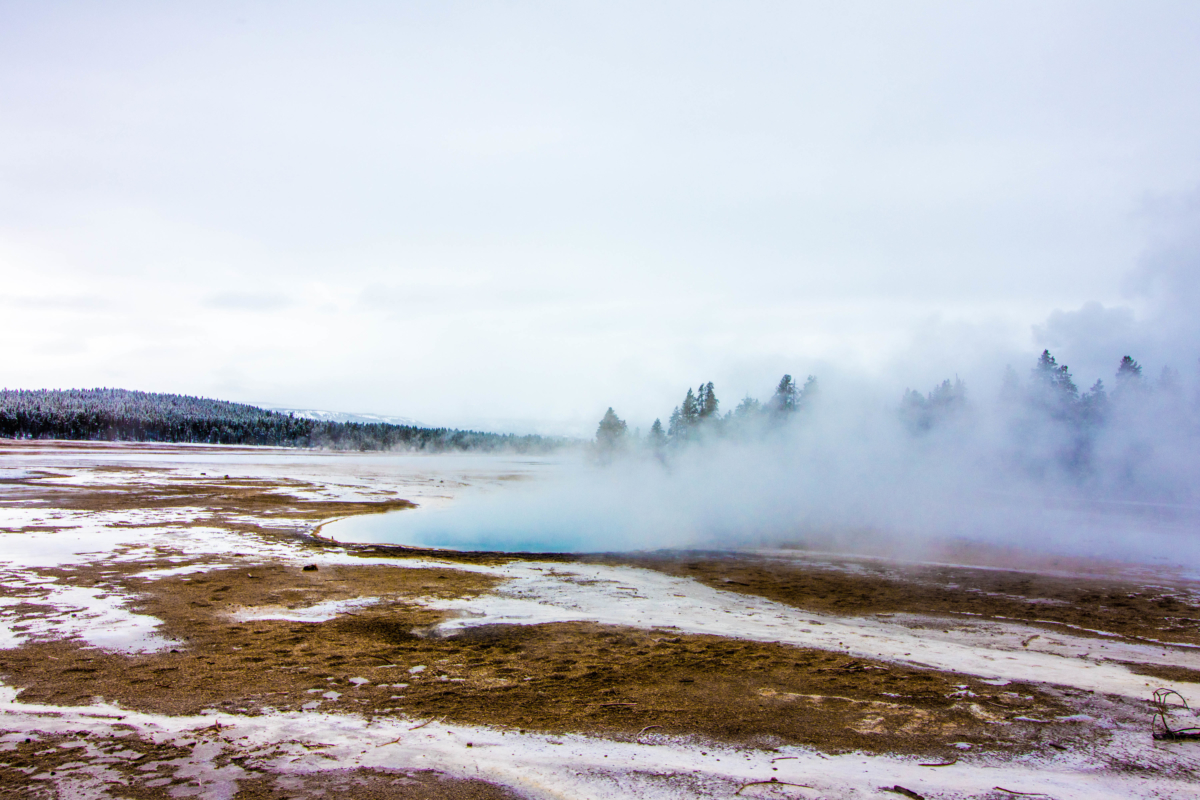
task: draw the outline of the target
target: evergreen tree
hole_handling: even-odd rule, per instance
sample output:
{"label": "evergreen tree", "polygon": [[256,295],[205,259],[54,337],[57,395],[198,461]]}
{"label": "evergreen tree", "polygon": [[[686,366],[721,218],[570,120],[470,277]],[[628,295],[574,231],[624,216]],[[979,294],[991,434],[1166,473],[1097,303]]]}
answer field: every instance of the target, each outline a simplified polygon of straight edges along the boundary
{"label": "evergreen tree", "polygon": [[1083,420],[1087,423],[1094,425],[1103,422],[1106,416],[1108,408],[1108,398],[1102,380],[1098,379],[1088,392],[1083,395],[1080,401]]}
{"label": "evergreen tree", "polygon": [[597,446],[602,450],[611,451],[617,448],[622,444],[627,432],[627,424],[616,415],[613,409],[609,407],[599,424],[596,435]]}
{"label": "evergreen tree", "polygon": [[957,413],[966,406],[966,395],[965,384],[956,376],[953,384],[947,379],[937,386],[924,397],[920,392],[909,389],[905,391],[901,403],[901,416],[913,431],[927,431],[940,421]]}
{"label": "evergreen tree", "polygon": [[770,402],[770,409],[777,414],[788,414],[796,409],[797,389],[791,374],[785,374],[780,381]]}
{"label": "evergreen tree", "polygon": [[795,408],[799,409],[807,407],[816,397],[819,392],[819,387],[818,382],[814,375],[808,375],[804,384],[796,396]]}
{"label": "evergreen tree", "polygon": [[698,406],[698,419],[707,419],[715,417],[717,414],[719,403],[715,395],[714,385],[711,381],[700,387],[697,404]]}
{"label": "evergreen tree", "polygon": [[1078,395],[1078,390],[1066,365],[1059,365],[1048,350],[1044,350],[1039,359],[1033,371],[1033,375],[1036,381],[1064,399],[1075,400]]}
{"label": "evergreen tree", "polygon": [[1116,381],[1118,390],[1134,385],[1139,385],[1142,378],[1142,369],[1141,365],[1129,356],[1125,355],[1119,363],[1116,375]]}
{"label": "evergreen tree", "polygon": [[669,418],[668,429],[668,436],[672,438],[681,437],[683,434],[683,424],[682,411],[678,405],[673,410]]}
{"label": "evergreen tree", "polygon": [[691,428],[698,420],[700,416],[700,405],[692,389],[689,387],[681,408],[681,422],[685,428]]}
{"label": "evergreen tree", "polygon": [[761,403],[756,399],[748,395],[735,407],[733,414],[734,419],[741,420],[752,418],[758,415],[761,411]]}
{"label": "evergreen tree", "polygon": [[665,446],[667,442],[667,438],[660,420],[657,417],[650,429],[648,436],[648,443],[651,448],[656,451],[662,450]]}

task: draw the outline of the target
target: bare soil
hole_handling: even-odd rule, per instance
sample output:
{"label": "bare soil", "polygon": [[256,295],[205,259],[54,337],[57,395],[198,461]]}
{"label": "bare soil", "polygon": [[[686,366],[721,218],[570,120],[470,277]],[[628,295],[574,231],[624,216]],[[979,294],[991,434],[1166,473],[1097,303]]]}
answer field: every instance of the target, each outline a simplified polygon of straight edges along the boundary
{"label": "bare soil", "polygon": [[[78,706],[99,697],[132,709],[179,715],[214,709],[253,715],[265,709],[300,710],[313,703],[321,709],[369,715],[400,713],[409,716],[557,733],[579,731],[630,739],[642,732],[697,735],[724,742],[756,745],[805,744],[832,752],[853,749],[945,755],[952,742],[967,741],[989,749],[1020,750],[1045,734],[1070,738],[1073,725],[1021,722],[1019,716],[1048,720],[1072,713],[1069,696],[1028,685],[990,686],[967,676],[852,658],[836,653],[780,645],[585,624],[487,627],[444,638],[427,633],[443,616],[413,603],[417,597],[459,597],[491,589],[493,579],[455,570],[411,569],[379,565],[324,567],[314,572],[268,563],[153,581],[127,577],[123,583],[141,589],[137,610],[164,620],[163,633],[182,641],[176,651],[133,657],[83,648],[72,642],[46,642],[0,653],[0,673],[29,702]],[[381,603],[319,623],[262,620],[238,623],[232,614],[247,608],[300,606],[361,596],[380,597]],[[89,578],[76,571],[69,579],[86,584]]]}
{"label": "bare soil", "polygon": [[744,555],[680,554],[611,558],[614,562],[631,564],[694,579],[714,588],[752,595],[817,612],[854,616],[902,613],[1009,620],[1089,636],[1096,630],[1129,638],[1200,645],[1200,608],[1194,595],[1171,586],[1154,586],[1106,577],[1067,577],[1009,570],[929,565],[900,565],[869,559],[823,559],[801,562]]}

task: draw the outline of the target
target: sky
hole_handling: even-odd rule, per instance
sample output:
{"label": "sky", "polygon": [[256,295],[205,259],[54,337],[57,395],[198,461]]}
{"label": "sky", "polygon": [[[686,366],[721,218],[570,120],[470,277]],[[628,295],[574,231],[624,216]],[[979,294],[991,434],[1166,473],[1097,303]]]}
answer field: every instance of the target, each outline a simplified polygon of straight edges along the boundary
{"label": "sky", "polygon": [[887,397],[959,374],[979,392],[991,391],[1008,362],[1024,371],[1049,346],[1083,386],[1110,376],[1121,355],[1195,374],[1200,348],[1200,162],[1200,5],[1192,2],[364,3],[0,3],[0,383],[10,388],[128,387],[292,407],[402,415],[429,423],[590,432],[608,405],[639,427],[668,414],[687,388],[712,379],[727,408],[745,393],[767,396],[782,373],[870,381]]}

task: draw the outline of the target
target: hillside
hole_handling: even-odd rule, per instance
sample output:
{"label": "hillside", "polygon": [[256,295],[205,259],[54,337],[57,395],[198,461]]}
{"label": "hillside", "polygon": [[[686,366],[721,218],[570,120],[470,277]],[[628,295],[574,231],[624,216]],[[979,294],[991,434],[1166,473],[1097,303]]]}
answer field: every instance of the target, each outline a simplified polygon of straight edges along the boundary
{"label": "hillside", "polygon": [[0,438],[89,440],[258,445],[353,450],[399,450],[425,452],[482,451],[548,452],[570,444],[568,440],[534,435],[520,436],[455,429],[309,419],[245,404],[181,395],[104,388],[61,390],[0,390]]}

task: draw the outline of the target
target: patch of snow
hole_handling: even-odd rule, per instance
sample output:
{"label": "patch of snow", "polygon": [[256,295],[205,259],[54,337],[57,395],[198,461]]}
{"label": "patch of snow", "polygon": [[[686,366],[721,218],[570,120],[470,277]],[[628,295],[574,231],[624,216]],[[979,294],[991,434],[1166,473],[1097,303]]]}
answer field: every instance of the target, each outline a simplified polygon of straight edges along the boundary
{"label": "patch of snow", "polygon": [[243,607],[228,616],[242,622],[260,620],[277,620],[314,623],[324,622],[354,610],[376,604],[381,600],[377,597],[361,597],[352,599],[327,601],[300,608],[289,608],[281,606],[269,606]]}
{"label": "patch of snow", "polygon": [[[636,568],[595,565],[517,562],[490,568],[492,574],[510,579],[495,592],[467,598],[421,598],[427,607],[456,613],[456,617],[437,626],[446,635],[468,627],[497,624],[536,624],[583,621],[643,628],[669,628],[683,632],[790,644],[1009,681],[1036,681],[1132,697],[1145,697],[1152,681],[1104,658],[1200,667],[1200,653],[1137,644],[1056,635],[1043,641],[1039,648],[1020,646],[1031,629],[1011,623],[982,624],[942,631],[951,621],[920,618],[940,627],[910,627],[913,615],[903,619],[849,618],[820,615],[757,597],[720,591],[691,580]],[[1153,684],[1177,690],[1193,704],[1200,702],[1200,685],[1154,679]],[[810,628],[814,617],[823,624]]]}
{"label": "patch of snow", "polygon": [[181,644],[158,633],[161,621],[152,616],[134,613],[123,607],[127,599],[120,593],[109,591],[102,587],[87,587],[64,585],[52,579],[37,579],[11,572],[0,572],[0,581],[10,594],[0,599],[0,647],[15,647],[30,641],[78,639],[90,646],[126,653],[156,652]]}

